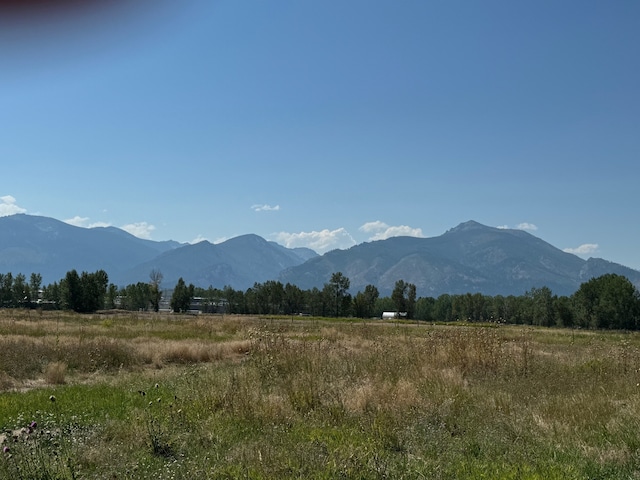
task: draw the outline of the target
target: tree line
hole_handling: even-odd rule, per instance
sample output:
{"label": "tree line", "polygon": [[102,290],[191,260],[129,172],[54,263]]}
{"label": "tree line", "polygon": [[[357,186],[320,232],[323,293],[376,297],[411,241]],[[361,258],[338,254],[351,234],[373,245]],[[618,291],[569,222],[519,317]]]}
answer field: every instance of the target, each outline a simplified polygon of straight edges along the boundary
{"label": "tree line", "polygon": [[[585,281],[572,296],[556,296],[548,287],[532,288],[523,295],[490,296],[479,293],[445,294],[435,297],[416,297],[416,285],[401,280],[397,281],[390,296],[381,297],[376,286],[370,284],[354,295],[349,294],[350,279],[337,271],[322,288],[301,289],[294,285],[272,280],[255,284],[246,290],[237,290],[229,286],[219,289],[211,286],[206,289],[187,284],[181,277],[173,289],[169,305],[174,312],[186,312],[194,307],[194,299],[199,300],[195,306],[198,311],[237,314],[279,315],[305,315],[335,317],[379,318],[384,311],[402,312],[408,319],[433,322],[439,321],[492,322],[546,326],[640,330],[640,295],[637,289],[626,277],[615,274],[607,274]],[[71,310],[83,313],[92,312],[102,309],[145,310],[158,311],[162,300],[162,274],[156,270],[151,271],[148,282],[140,282],[121,287],[109,283],[107,273],[103,269],[92,273],[71,270],[58,282],[42,287],[42,276],[32,273],[28,281],[25,275],[0,274],[0,308],[29,308],[42,307]]]}

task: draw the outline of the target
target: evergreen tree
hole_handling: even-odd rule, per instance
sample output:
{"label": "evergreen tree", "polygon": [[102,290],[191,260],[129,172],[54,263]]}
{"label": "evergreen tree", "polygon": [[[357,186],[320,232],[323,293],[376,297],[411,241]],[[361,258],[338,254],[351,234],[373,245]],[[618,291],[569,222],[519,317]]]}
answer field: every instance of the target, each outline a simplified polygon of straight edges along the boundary
{"label": "evergreen tree", "polygon": [[379,290],[373,285],[370,284],[365,287],[364,292],[358,292],[353,300],[354,312],[355,316],[359,318],[368,318],[374,315],[373,314],[376,302],[379,296]]}
{"label": "evergreen tree", "polygon": [[175,312],[183,313],[188,311],[196,288],[191,283],[188,287],[185,283],[184,279],[180,277],[174,290],[170,303],[173,310]]}

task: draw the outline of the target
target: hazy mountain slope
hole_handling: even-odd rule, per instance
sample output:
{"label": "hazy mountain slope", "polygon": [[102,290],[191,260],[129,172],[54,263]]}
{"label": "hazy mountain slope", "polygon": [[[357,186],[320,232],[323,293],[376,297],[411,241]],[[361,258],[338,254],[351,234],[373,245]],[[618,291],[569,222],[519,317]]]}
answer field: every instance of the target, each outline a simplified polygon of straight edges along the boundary
{"label": "hazy mountain slope", "polygon": [[624,276],[628,278],[640,289],[640,272],[625,266],[618,264],[599,258],[589,258],[583,266],[580,272],[580,276],[581,282],[606,274],[612,273]]}
{"label": "hazy mountain slope", "polygon": [[581,283],[595,274],[609,273],[618,268],[635,283],[640,285],[640,272],[611,264],[604,266],[594,260],[586,261],[565,252],[524,231],[493,228],[471,221],[462,224],[437,237],[428,238],[398,237],[362,244],[343,251],[334,251],[282,272],[280,281],[294,283],[303,288],[320,287],[329,280],[332,272],[340,271],[351,279],[351,291],[356,292],[363,289],[368,284],[376,285],[383,296],[390,294],[397,280],[401,279],[415,284],[419,295],[437,296],[444,293],[480,292],[489,295],[522,294],[533,287],[548,286],[555,294],[572,294]]}
{"label": "hazy mountain slope", "polygon": [[240,236],[215,245],[205,241],[194,245],[187,245],[163,254],[130,270],[121,278],[119,283],[127,284],[147,278],[152,269],[160,270],[163,275],[163,284],[168,287],[174,285],[181,276],[188,283],[206,288],[210,285],[219,288],[229,285],[236,289],[247,289],[255,283],[276,279],[282,270],[303,263],[306,257],[298,252],[267,241],[256,235],[250,234]]}
{"label": "hazy mountain slope", "polygon": [[148,260],[167,250],[174,248],[177,242],[153,242],[142,240],[119,229],[113,228],[95,228],[91,229],[76,227],[54,219],[46,217],[19,214],[0,218],[0,272],[23,273],[28,277],[31,273],[40,273],[45,284],[60,280],[71,268],[80,271],[95,271],[103,268],[110,276],[115,275],[134,264]]}
{"label": "hazy mountain slope", "polygon": [[358,245],[346,250],[335,250],[319,256],[311,250],[302,248],[290,249],[252,234],[239,236],[217,245],[205,241],[194,245],[143,240],[115,227],[85,229],[50,218],[28,215],[0,216],[0,273],[41,273],[45,284],[60,280],[70,270],[87,271],[106,270],[112,283],[119,285],[149,281],[149,273],[154,269],[163,272],[163,286],[172,288],[180,277],[196,286],[221,288],[227,285],[243,290],[258,282],[273,280],[292,283],[304,289],[323,286],[334,272],[340,271],[350,279],[353,294],[370,284],[377,286],[382,295],[389,295],[398,279],[416,284],[418,296],[437,296],[443,293],[479,292],[489,295],[520,295],[534,287],[546,286],[559,295],[572,294],[585,280],[608,273],[624,275],[640,288],[640,272],[602,259],[585,260],[567,253],[524,231],[493,228],[471,221],[463,223],[439,236],[430,238],[398,237]]}

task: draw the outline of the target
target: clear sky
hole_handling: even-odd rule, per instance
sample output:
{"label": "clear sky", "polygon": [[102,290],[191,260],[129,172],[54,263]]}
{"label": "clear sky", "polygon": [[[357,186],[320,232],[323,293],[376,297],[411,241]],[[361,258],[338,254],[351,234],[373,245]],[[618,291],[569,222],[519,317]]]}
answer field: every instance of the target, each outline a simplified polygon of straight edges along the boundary
{"label": "clear sky", "polygon": [[251,232],[287,246],[309,246],[320,253],[391,235],[436,236],[464,221],[475,220],[485,225],[524,229],[562,249],[570,249],[585,258],[596,255],[640,270],[640,191],[640,1],[607,2],[586,0],[486,1],[395,0],[161,1],[139,0],[133,7],[121,2],[103,10],[42,16],[0,10],[0,216],[19,212],[48,216],[81,226],[114,225],[151,240],[219,241]]}

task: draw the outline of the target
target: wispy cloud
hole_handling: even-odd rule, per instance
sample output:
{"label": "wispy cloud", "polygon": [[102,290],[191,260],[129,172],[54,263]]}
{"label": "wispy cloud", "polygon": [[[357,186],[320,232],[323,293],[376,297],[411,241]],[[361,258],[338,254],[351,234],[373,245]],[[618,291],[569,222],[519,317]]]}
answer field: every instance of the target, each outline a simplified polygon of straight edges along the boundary
{"label": "wispy cloud", "polygon": [[296,233],[282,232],[271,234],[271,239],[289,248],[304,247],[310,248],[319,253],[323,253],[338,248],[342,249],[349,248],[357,243],[345,228],[339,228],[334,230],[325,229],[320,231],[302,232]]}
{"label": "wispy cloud", "polygon": [[370,241],[381,240],[399,236],[424,237],[423,233],[421,228],[413,228],[405,225],[395,226],[391,226],[381,221],[375,221],[373,222],[368,222],[359,227],[359,230],[372,235],[369,239]]}
{"label": "wispy cloud", "polygon": [[517,225],[516,229],[523,230],[535,231],[538,230],[538,227],[534,224],[526,222],[525,222]]}
{"label": "wispy cloud", "polygon": [[[121,226],[119,228],[141,239],[151,239],[151,234],[156,228],[155,226],[146,222],[136,222]],[[113,225],[111,223],[99,221],[95,222],[91,222],[89,217],[82,217],[77,215],[73,217],[62,221],[71,225],[83,228],[89,228],[108,227]]]}
{"label": "wispy cloud", "polygon": [[4,196],[0,197],[0,216],[7,216],[22,213],[26,213],[26,209],[21,207],[16,204],[16,200],[13,196],[9,195]]}
{"label": "wispy cloud", "polygon": [[84,217],[76,216],[70,219],[62,220],[66,223],[75,226],[84,228],[107,227],[112,225],[105,222],[90,222],[88,217]]}
{"label": "wispy cloud", "polygon": [[529,231],[537,231],[538,229],[537,225],[531,223],[525,222],[523,222],[514,227],[510,227],[509,225],[500,225],[495,228],[502,229],[513,229]]}
{"label": "wispy cloud", "polygon": [[567,248],[563,249],[564,252],[573,254],[578,255],[589,255],[594,253],[598,251],[599,246],[598,244],[590,243],[586,243],[574,248]]}
{"label": "wispy cloud", "polygon": [[63,220],[64,222],[73,226],[81,227],[86,228],[89,221],[89,217],[85,217],[75,216],[75,217],[68,219]]}
{"label": "wispy cloud", "polygon": [[378,232],[387,228],[389,228],[387,224],[381,221],[374,221],[372,222],[368,222],[359,227],[359,230],[365,232],[365,233]]}
{"label": "wispy cloud", "polygon": [[194,239],[188,242],[189,244],[193,245],[199,243],[203,241],[208,241],[208,238],[207,238],[200,234],[198,234]]}
{"label": "wispy cloud", "polygon": [[156,228],[155,226],[150,224],[146,222],[138,222],[125,225],[120,228],[137,237],[143,239],[151,239],[151,234]]}
{"label": "wispy cloud", "polygon": [[255,212],[272,211],[279,211],[281,206],[277,205],[273,206],[266,204],[256,204],[251,206],[251,209],[255,211]]}

